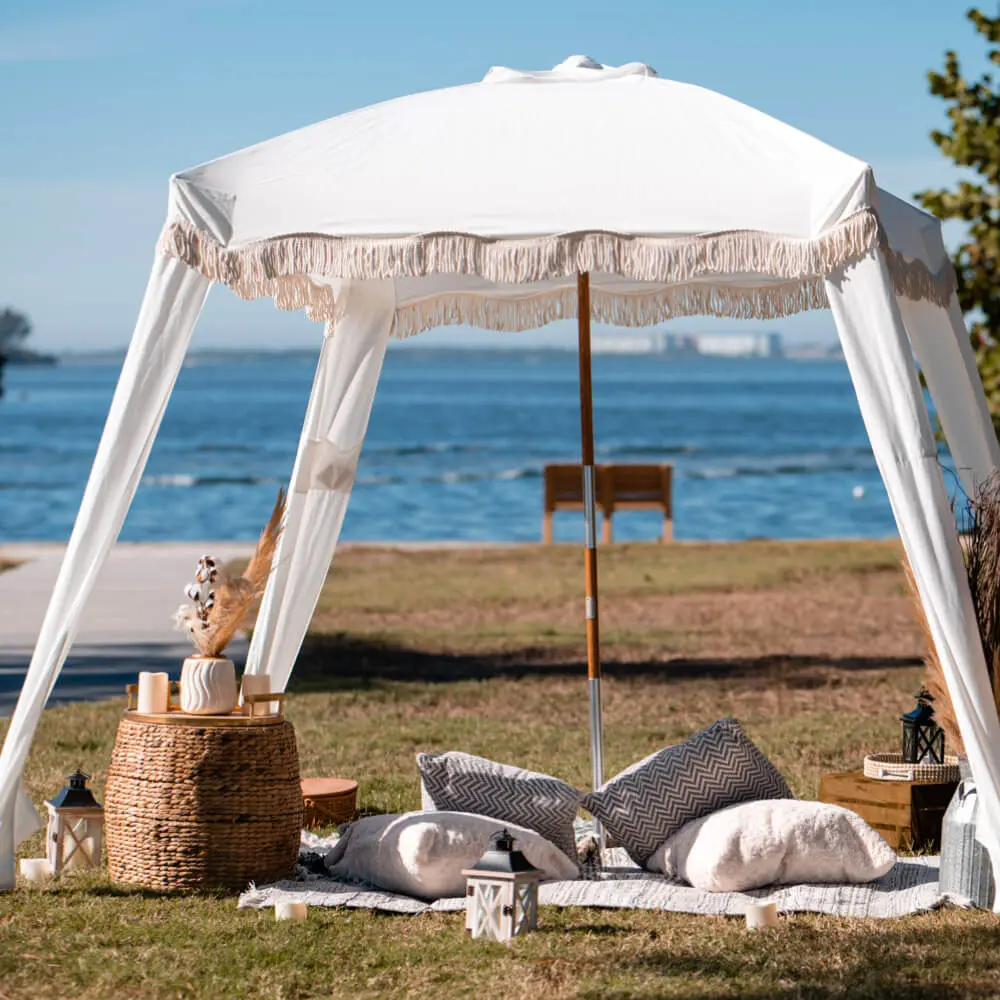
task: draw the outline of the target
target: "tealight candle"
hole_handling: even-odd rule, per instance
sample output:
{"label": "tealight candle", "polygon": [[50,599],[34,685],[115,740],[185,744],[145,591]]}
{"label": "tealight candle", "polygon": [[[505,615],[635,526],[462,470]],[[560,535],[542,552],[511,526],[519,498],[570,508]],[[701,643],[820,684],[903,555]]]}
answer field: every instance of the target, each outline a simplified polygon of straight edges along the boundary
{"label": "tealight candle", "polygon": [[168,711],[169,689],[169,680],[167,672],[153,672],[143,671],[138,674],[138,687],[137,710],[140,714],[163,714]]}
{"label": "tealight candle", "polygon": [[293,920],[299,921],[307,919],[307,903],[300,901],[284,901],[275,903],[275,917],[277,921],[288,920]]}
{"label": "tealight candle", "polygon": [[50,863],[47,858],[30,858],[20,860],[20,872],[23,877],[29,881],[37,883],[45,881],[50,877],[52,872]]}
{"label": "tealight candle", "polygon": [[779,922],[776,903],[772,902],[758,904],[754,903],[748,904],[745,911],[747,928],[752,931],[777,926]]}

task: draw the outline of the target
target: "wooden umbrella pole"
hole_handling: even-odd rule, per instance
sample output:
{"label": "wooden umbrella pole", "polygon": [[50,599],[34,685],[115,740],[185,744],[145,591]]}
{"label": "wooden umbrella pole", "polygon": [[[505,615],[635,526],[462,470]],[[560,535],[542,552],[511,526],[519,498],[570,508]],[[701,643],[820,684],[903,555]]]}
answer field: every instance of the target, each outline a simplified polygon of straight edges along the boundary
{"label": "wooden umbrella pole", "polygon": [[585,528],[586,624],[592,777],[593,786],[595,790],[603,784],[603,740],[601,702],[601,671],[599,629],[597,552],[596,545],[596,492],[591,365],[590,306],[589,273],[583,272],[578,275],[578,330],[582,463]]}

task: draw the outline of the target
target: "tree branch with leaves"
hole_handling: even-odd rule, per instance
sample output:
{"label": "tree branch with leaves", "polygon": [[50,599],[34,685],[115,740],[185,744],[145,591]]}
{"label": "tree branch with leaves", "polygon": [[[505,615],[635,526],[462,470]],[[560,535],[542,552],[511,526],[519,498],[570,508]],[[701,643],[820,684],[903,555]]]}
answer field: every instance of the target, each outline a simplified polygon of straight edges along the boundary
{"label": "tree branch with leaves", "polygon": [[12,350],[22,347],[31,332],[32,328],[30,321],[26,315],[19,313],[12,309],[6,307],[0,314],[0,357],[6,358]]}
{"label": "tree branch with leaves", "polygon": [[[958,297],[962,310],[971,319],[970,336],[995,429],[1000,437],[1000,92],[990,72],[971,82],[964,79],[956,52],[946,52],[944,72],[930,71],[928,77],[931,93],[948,103],[949,129],[932,131],[931,139],[956,165],[978,174],[980,179],[961,180],[955,189],[928,190],[915,195],[924,207],[940,218],[960,220],[968,224],[967,237],[952,258],[958,278]],[[1000,10],[994,19],[973,8],[966,16],[986,42],[988,62],[1000,66]]]}
{"label": "tree branch with leaves", "polygon": [[0,398],[4,394],[3,381],[4,369],[12,353],[22,347],[24,342],[30,334],[32,328],[28,317],[9,308],[5,308],[0,314]]}

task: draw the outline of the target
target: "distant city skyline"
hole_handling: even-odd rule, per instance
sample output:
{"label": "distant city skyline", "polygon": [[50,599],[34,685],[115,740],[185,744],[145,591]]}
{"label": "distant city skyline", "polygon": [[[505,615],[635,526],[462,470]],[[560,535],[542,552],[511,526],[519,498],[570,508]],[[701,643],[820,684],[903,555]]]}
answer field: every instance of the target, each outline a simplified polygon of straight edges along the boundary
{"label": "distant city skyline", "polygon": [[[981,70],[982,47],[964,17],[965,2],[921,0],[875,4],[849,0],[833,7],[774,0],[766,6],[710,1],[696,5],[646,0],[610,8],[594,0],[538,5],[515,0],[498,9],[446,2],[424,5],[334,6],[314,0],[273,5],[257,0],[175,0],[167,17],[158,5],[102,0],[83,7],[72,0],[51,0],[43,5],[5,5],[0,13],[0,93],[17,96],[0,104],[0,303],[27,312],[35,325],[34,347],[43,350],[123,348],[131,334],[163,216],[169,174],[275,135],[367,104],[419,90],[479,80],[492,64],[546,69],[573,53],[586,53],[605,63],[648,61],[663,76],[707,86],[756,107],[872,164],[881,185],[910,200],[916,190],[953,183],[959,175],[930,143],[927,132],[945,122],[944,105],[927,93],[926,71],[941,66],[945,48],[957,49],[969,73]],[[270,302],[244,303],[221,288],[210,295],[193,347],[306,346],[317,343],[321,332],[300,315],[278,313]],[[688,317],[666,325],[671,332],[777,329],[788,343],[834,340],[830,314],[819,312],[759,324]],[[527,346],[563,345],[572,336],[571,323],[506,335],[455,328],[423,336],[428,346],[470,342],[502,347],[515,337]],[[949,226],[945,234],[954,243],[962,229]]]}
{"label": "distant city skyline", "polygon": [[[777,330],[753,330],[737,321],[737,325],[717,330],[669,328],[666,324],[637,328],[593,327],[593,354],[650,355],[679,358],[690,356],[748,358],[786,357],[807,358],[830,357],[837,346],[837,339],[789,340]],[[524,339],[527,332],[498,335],[498,339],[486,341],[479,335],[490,331],[470,330],[470,336],[454,340],[442,338],[443,329],[427,331],[421,336],[389,340],[389,350],[447,350],[460,349],[491,351],[577,351],[577,329],[573,327],[571,336],[562,336],[563,324],[553,324],[532,333],[541,335],[550,330],[552,337]],[[258,347],[206,344],[191,349],[187,354],[192,358],[209,358],[216,355],[277,356],[308,353],[319,348],[318,342],[295,344],[268,343]],[[109,347],[72,347],[44,353],[43,359],[53,358],[104,361],[124,356],[127,344]]]}

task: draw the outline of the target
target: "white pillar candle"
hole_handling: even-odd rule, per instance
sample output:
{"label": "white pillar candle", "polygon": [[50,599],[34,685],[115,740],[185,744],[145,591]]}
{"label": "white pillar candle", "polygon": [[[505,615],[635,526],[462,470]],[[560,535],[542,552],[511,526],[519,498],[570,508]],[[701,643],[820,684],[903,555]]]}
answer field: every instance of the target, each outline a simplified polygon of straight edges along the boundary
{"label": "white pillar candle", "polygon": [[307,903],[300,901],[286,901],[275,903],[275,917],[277,921],[288,920],[300,921],[307,919]]}
{"label": "white pillar candle", "polygon": [[137,711],[142,714],[162,714],[168,712],[169,686],[169,680],[167,672],[152,672],[144,671],[139,673],[138,680],[138,688]]}
{"label": "white pillar candle", "polygon": [[23,877],[29,881],[37,883],[42,882],[50,877],[52,871],[51,866],[47,858],[31,858],[20,860],[20,872]]}
{"label": "white pillar candle", "polygon": [[776,903],[772,902],[758,904],[754,903],[748,904],[745,911],[747,928],[751,930],[758,930],[779,925]]}
{"label": "white pillar candle", "polygon": [[[243,695],[254,695],[271,693],[271,677],[266,675],[243,674],[241,690],[241,701]],[[261,715],[276,714],[276,703],[258,703],[253,706],[255,714]],[[249,715],[251,706],[247,704],[242,704],[243,715]]]}

